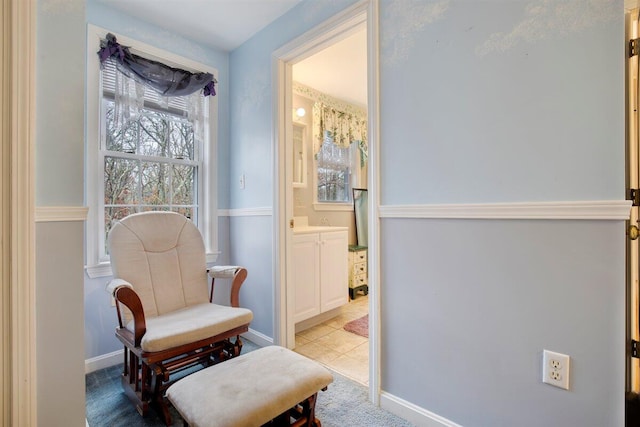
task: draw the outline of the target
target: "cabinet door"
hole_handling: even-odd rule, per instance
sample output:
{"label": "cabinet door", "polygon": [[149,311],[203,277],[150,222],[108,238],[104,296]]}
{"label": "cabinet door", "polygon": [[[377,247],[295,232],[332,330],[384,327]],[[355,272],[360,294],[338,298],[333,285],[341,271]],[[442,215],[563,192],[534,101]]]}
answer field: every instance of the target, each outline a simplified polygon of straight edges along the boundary
{"label": "cabinet door", "polygon": [[319,234],[302,234],[293,236],[293,278],[295,297],[294,323],[307,319],[320,313],[320,295],[319,244]]}
{"label": "cabinet door", "polygon": [[339,307],[348,302],[348,231],[338,231],[336,232],[326,232],[320,234],[320,264],[321,268],[320,275],[321,303],[320,307],[322,312]]}

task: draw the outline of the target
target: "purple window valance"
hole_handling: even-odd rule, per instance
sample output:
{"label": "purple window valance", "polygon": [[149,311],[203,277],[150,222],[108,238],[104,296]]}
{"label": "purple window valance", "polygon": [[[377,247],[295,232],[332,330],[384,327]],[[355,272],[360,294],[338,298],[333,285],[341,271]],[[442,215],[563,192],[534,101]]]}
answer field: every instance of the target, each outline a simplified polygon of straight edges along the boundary
{"label": "purple window valance", "polygon": [[157,91],[163,96],[186,96],[202,89],[204,96],[216,96],[215,86],[217,82],[211,73],[192,73],[188,71],[171,67],[162,63],[141,57],[131,53],[128,47],[120,45],[113,34],[109,33],[101,42],[98,53],[101,64],[110,58],[114,61],[118,70],[127,76],[147,85]]}

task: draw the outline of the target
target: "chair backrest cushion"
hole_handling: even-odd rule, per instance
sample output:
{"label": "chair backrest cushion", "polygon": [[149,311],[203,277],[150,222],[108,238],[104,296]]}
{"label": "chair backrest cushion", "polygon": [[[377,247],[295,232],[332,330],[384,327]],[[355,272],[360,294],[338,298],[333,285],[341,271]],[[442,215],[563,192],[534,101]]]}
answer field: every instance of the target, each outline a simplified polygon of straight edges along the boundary
{"label": "chair backrest cushion", "polygon": [[124,279],[131,284],[142,301],[145,317],[153,317],[174,311],[179,309],[208,301],[208,287],[206,275],[206,266],[205,249],[202,237],[196,226],[187,218],[177,213],[152,211],[130,215],[114,225],[109,234],[108,244],[114,278]]}

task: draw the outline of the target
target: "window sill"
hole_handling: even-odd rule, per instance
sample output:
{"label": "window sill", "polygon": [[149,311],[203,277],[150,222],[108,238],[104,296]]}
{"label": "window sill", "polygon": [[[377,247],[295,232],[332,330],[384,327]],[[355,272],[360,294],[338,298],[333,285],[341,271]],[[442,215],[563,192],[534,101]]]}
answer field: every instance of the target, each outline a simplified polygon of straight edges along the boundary
{"label": "window sill", "polygon": [[353,204],[349,202],[345,203],[316,203],[312,204],[315,211],[353,211]]}
{"label": "window sill", "polygon": [[[101,263],[85,267],[87,274],[90,279],[105,277],[112,277],[113,273],[111,268],[110,261]],[[220,252],[219,251],[215,252],[206,254],[206,264],[209,265],[216,261]]]}
{"label": "window sill", "polygon": [[103,277],[108,277],[112,276],[112,271],[110,263],[101,263],[94,265],[90,266],[86,266],[85,269],[89,278],[91,279]]}

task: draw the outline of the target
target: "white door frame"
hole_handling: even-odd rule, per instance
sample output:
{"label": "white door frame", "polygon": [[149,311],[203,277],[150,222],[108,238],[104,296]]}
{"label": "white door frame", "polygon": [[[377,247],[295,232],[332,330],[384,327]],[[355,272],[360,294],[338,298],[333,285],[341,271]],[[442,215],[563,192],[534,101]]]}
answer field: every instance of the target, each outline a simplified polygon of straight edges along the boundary
{"label": "white door frame", "polygon": [[356,26],[366,22],[367,30],[367,70],[369,165],[368,173],[369,219],[368,271],[369,293],[369,397],[375,405],[379,405],[380,385],[380,315],[379,282],[379,119],[378,0],[362,0],[280,48],[272,54],[273,117],[274,198],[273,228],[274,232],[274,342],[291,349],[295,343],[295,325],[293,321],[293,299],[287,283],[291,283],[291,253],[286,249],[291,247],[291,234],[288,223],[293,217],[292,164],[286,161],[286,141],[292,125],[291,102],[291,83],[292,65],[333,44]]}
{"label": "white door frame", "polygon": [[[638,143],[639,119],[638,115],[639,91],[638,73],[639,61],[637,56],[626,58],[627,134],[627,189],[638,189],[640,177],[638,173],[639,159]],[[638,323],[639,297],[638,293],[639,271],[638,260],[640,248],[638,240],[627,240],[627,339],[638,341],[640,333]],[[627,353],[626,369],[627,373],[626,392],[640,392],[640,362]],[[627,41],[638,38],[638,9],[633,9],[625,13],[625,32]],[[639,226],[639,219],[638,208],[631,206],[629,225]]]}
{"label": "white door frame", "polygon": [[2,374],[0,398],[0,425],[37,426],[37,412],[35,314],[35,165],[34,161],[35,139],[35,90],[36,2],[32,0],[2,0],[0,7],[0,20],[3,24],[0,44],[1,72],[0,91],[0,132],[1,136],[0,154],[0,236],[0,316],[4,322],[0,332],[0,370]]}

